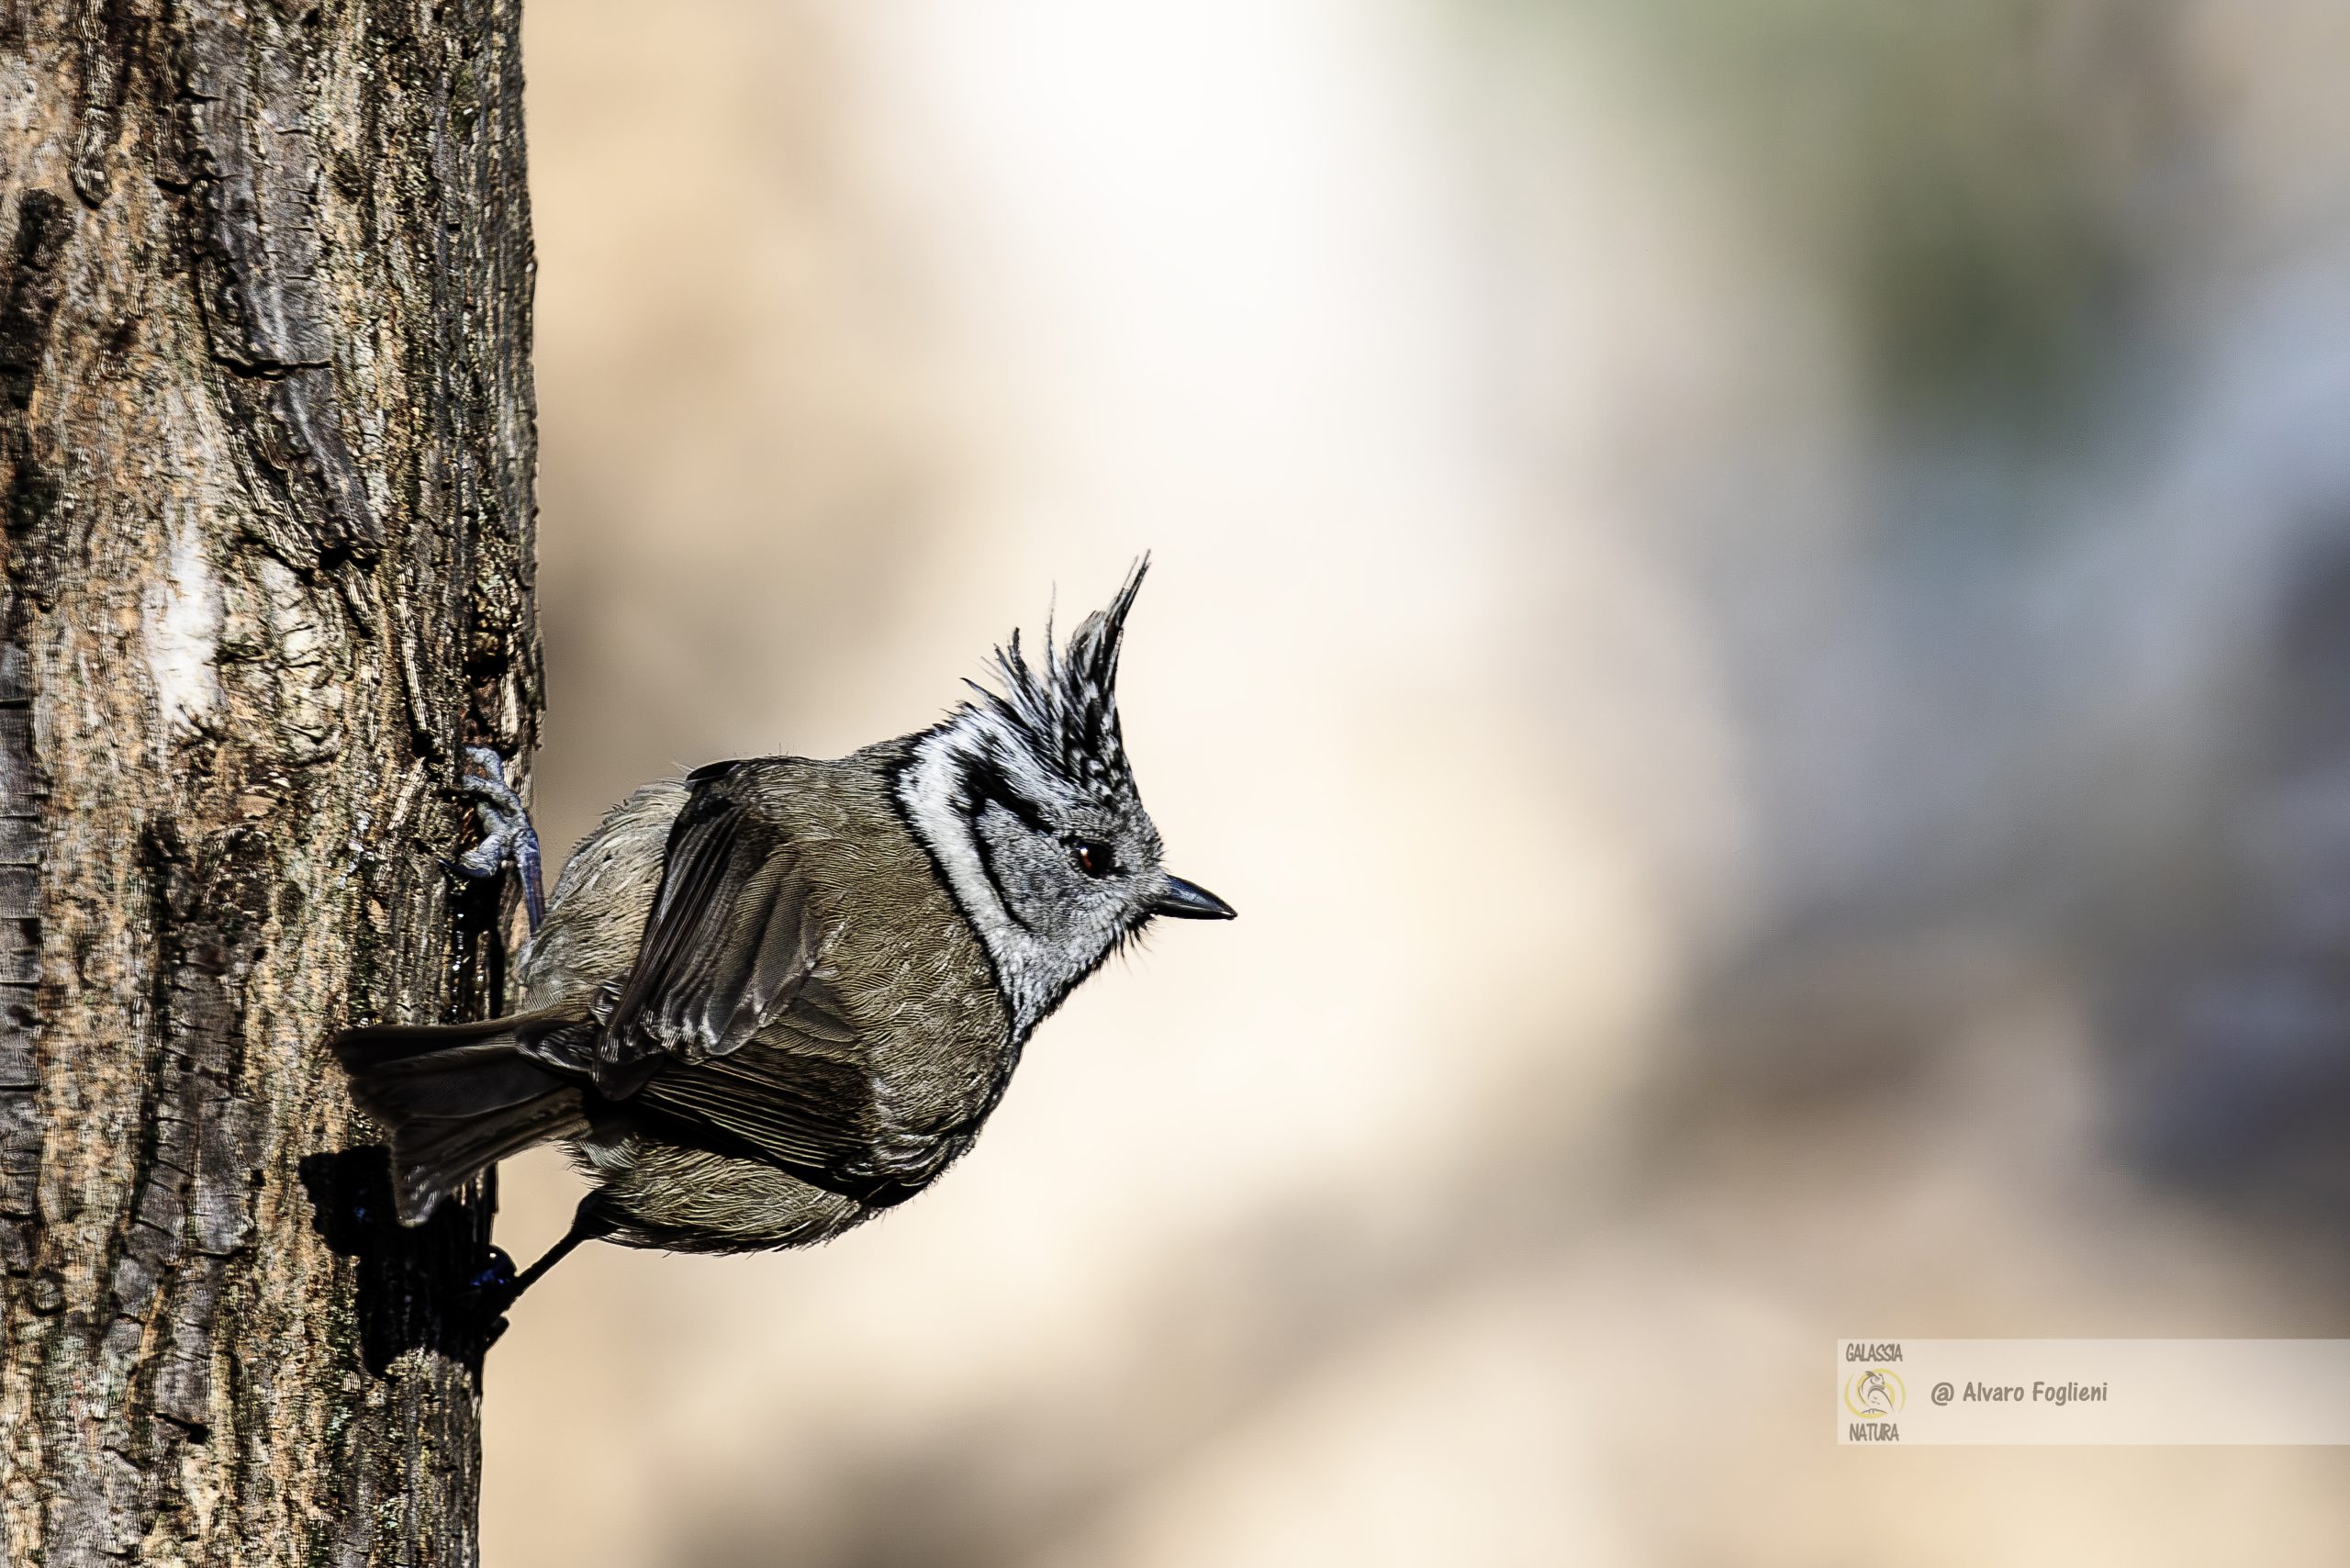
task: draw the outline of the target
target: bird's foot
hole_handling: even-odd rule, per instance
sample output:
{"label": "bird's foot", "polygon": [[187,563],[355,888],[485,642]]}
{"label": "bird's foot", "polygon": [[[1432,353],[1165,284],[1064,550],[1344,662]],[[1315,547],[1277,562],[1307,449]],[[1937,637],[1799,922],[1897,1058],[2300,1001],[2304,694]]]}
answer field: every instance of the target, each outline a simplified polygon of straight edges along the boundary
{"label": "bird's foot", "polygon": [[518,1271],[509,1255],[495,1245],[487,1247],[479,1266],[464,1287],[486,1329],[485,1349],[503,1335],[509,1326],[506,1316],[521,1295],[572,1251],[584,1243],[608,1237],[615,1227],[601,1215],[598,1194],[592,1193],[582,1200],[566,1232],[529,1268]]}
{"label": "bird's foot", "polygon": [[472,799],[483,835],[481,843],[453,860],[443,862],[453,873],[473,879],[491,878],[511,864],[521,888],[531,932],[536,934],[543,916],[540,843],[525,806],[507,780],[505,764],[495,751],[482,745],[465,748],[466,768],[462,779],[463,791]]}
{"label": "bird's foot", "polygon": [[489,1245],[479,1268],[466,1282],[463,1292],[482,1328],[484,1350],[503,1336],[509,1326],[506,1313],[521,1293],[512,1259],[502,1249]]}
{"label": "bird's foot", "polygon": [[493,1245],[487,1247],[481,1265],[467,1281],[465,1288],[487,1305],[501,1312],[516,1293],[517,1271],[510,1256],[501,1249]]}

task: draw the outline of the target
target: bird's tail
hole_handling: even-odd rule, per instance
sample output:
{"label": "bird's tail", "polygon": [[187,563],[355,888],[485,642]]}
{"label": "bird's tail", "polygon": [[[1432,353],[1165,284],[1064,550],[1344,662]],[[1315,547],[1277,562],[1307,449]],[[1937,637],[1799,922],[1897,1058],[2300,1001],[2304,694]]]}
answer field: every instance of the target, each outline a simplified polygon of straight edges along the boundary
{"label": "bird's tail", "polygon": [[586,1023],[584,1010],[562,1007],[485,1022],[444,1026],[385,1025],[345,1031],[330,1047],[349,1075],[353,1101],[388,1134],[397,1214],[403,1225],[421,1224],[440,1201],[498,1161],[544,1141],[584,1134],[588,1126],[581,1088],[526,1057],[520,1044]]}

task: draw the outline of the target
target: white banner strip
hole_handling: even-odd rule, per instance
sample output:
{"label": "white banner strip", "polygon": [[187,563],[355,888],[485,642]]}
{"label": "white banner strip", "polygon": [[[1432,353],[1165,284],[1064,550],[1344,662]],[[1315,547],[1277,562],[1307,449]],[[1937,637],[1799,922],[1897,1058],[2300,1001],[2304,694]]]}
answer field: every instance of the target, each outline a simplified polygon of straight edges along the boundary
{"label": "white banner strip", "polygon": [[1837,1442],[1854,1446],[1978,1445],[2052,1446],[2350,1445],[2350,1339],[1847,1339],[1837,1345],[1835,1425]]}

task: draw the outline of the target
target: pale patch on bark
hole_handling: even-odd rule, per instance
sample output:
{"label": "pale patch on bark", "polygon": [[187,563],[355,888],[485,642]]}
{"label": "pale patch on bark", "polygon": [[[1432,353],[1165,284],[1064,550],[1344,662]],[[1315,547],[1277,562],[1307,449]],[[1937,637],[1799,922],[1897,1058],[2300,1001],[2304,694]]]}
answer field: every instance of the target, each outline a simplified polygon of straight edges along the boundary
{"label": "pale patch on bark", "polygon": [[161,710],[162,730],[157,749],[165,751],[172,737],[197,734],[223,701],[217,664],[222,622],[220,588],[211,570],[205,540],[195,518],[185,509],[175,509],[169,520],[166,572],[149,585],[144,610],[146,656]]}

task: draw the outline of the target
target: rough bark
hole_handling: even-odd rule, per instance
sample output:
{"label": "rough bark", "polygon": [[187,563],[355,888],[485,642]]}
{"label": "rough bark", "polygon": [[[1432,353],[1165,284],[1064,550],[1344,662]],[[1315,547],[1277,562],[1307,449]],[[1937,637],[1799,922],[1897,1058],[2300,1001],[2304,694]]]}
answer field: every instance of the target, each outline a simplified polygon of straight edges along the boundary
{"label": "rough bark", "polygon": [[321,1041],[352,1017],[475,1017],[497,1002],[511,894],[455,892],[437,863],[467,831],[455,785],[464,744],[529,755],[540,697],[532,588],[530,274],[516,0],[0,0],[0,1514],[7,1564],[472,1562],[481,1354],[489,1330],[464,1288],[487,1246],[488,1193],[409,1235],[386,1226],[380,1153],[353,1118]]}

